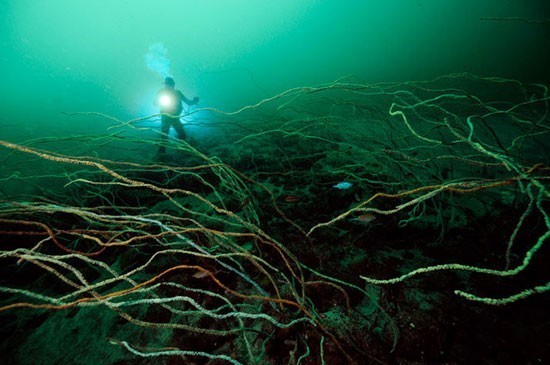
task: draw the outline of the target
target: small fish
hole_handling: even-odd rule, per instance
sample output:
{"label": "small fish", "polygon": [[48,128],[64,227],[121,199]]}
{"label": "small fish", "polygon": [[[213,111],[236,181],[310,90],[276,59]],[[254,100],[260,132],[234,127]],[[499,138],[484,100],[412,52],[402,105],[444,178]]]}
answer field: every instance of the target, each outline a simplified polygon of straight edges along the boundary
{"label": "small fish", "polygon": [[344,182],[339,182],[339,183],[333,186],[333,188],[339,189],[342,190],[348,189],[354,185],[352,183],[343,181]]}
{"label": "small fish", "polygon": [[376,218],[376,216],[372,213],[365,213],[354,218],[351,220],[356,221],[362,223],[369,223],[375,220]]}
{"label": "small fish", "polygon": [[287,195],[284,197],[284,201],[289,203],[296,202],[300,200],[300,197],[296,195]]}
{"label": "small fish", "polygon": [[199,271],[192,275],[193,278],[198,279],[207,277],[209,275],[208,272],[204,271]]}

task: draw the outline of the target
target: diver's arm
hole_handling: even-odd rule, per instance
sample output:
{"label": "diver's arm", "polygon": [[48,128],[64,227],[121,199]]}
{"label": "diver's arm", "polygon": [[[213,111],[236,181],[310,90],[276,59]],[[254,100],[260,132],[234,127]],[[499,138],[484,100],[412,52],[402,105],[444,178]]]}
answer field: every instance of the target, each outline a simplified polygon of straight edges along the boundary
{"label": "diver's arm", "polygon": [[197,97],[193,98],[193,100],[191,100],[187,98],[180,92],[180,96],[182,101],[189,105],[189,106],[198,104],[199,100],[199,98]]}

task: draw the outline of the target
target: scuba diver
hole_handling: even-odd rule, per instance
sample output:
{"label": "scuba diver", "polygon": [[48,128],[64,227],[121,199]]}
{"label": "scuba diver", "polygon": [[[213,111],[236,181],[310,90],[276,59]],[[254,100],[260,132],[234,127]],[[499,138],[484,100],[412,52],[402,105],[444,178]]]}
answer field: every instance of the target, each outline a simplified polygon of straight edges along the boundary
{"label": "scuba diver", "polygon": [[161,120],[161,130],[162,134],[161,139],[162,144],[159,149],[159,153],[165,153],[165,148],[164,143],[167,139],[169,133],[170,127],[173,127],[177,133],[178,139],[183,140],[186,136],[180,118],[181,113],[183,109],[182,102],[185,102],[188,106],[195,105],[199,102],[199,98],[196,97],[192,100],[187,99],[180,90],[175,89],[175,80],[171,77],[166,77],[164,81],[165,87],[158,92],[154,103],[155,105],[160,106]]}

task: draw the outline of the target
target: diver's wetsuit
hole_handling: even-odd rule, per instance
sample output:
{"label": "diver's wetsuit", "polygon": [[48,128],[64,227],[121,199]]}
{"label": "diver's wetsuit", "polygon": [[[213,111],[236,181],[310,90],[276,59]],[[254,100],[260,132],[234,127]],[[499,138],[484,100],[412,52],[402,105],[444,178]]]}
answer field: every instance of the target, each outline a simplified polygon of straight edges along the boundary
{"label": "diver's wetsuit", "polygon": [[166,88],[159,91],[157,98],[157,100],[167,95],[172,101],[172,105],[163,105],[159,102],[161,105],[160,112],[162,113],[161,120],[162,141],[164,142],[167,138],[170,128],[173,127],[176,131],[179,139],[185,139],[186,135],[180,120],[180,115],[183,109],[182,106],[182,101],[186,99],[182,93],[178,90],[170,88]]}
{"label": "diver's wetsuit", "polygon": [[186,135],[181,122],[180,118],[183,108],[182,102],[184,102],[188,105],[195,105],[199,102],[199,98],[196,97],[192,100],[187,99],[179,90],[175,89],[175,80],[171,77],[166,77],[164,84],[167,86],[159,91],[155,100],[155,104],[160,106],[161,118],[161,129],[162,133],[161,138],[161,144],[159,152],[164,154],[165,150],[164,146],[171,126],[177,131],[178,139],[182,140],[186,138]]}

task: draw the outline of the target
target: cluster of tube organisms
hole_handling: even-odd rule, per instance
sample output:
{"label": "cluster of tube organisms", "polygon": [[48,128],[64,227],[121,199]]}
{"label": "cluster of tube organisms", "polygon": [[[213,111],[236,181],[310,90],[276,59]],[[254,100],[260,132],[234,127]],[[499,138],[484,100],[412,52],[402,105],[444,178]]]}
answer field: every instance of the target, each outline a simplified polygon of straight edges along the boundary
{"label": "cluster of tube organisms", "polygon": [[[422,82],[364,84],[347,78],[321,86],[295,88],[232,112],[203,108],[192,111],[194,125],[212,131],[211,141],[181,141],[158,138],[157,130],[145,130],[147,118],[124,121],[98,113],[81,113],[73,118],[111,120],[112,126],[106,135],[42,138],[18,143],[0,140],[2,161],[0,212],[2,275],[0,315],[81,311],[100,313],[103,318],[117,318],[108,337],[93,340],[121,348],[129,356],[147,358],[172,356],[206,363],[263,364],[278,350],[287,364],[334,363],[327,359],[338,357],[345,363],[355,363],[365,355],[354,343],[352,328],[361,320],[375,328],[389,351],[399,345],[399,328],[376,292],[398,282],[429,281],[440,271],[483,276],[498,288],[502,278],[519,276],[539,257],[550,234],[548,210],[548,145],[550,97],[546,86],[458,73]],[[472,206],[488,207],[497,202],[521,212],[502,242],[495,242],[499,265],[453,259],[399,271],[397,266],[381,273],[372,267],[338,268],[326,255],[338,245],[346,246],[354,255],[369,254],[369,245],[352,248],[357,240],[377,241],[367,233],[382,224],[394,231],[417,225],[438,232],[436,240],[444,246],[451,228],[462,225],[467,229],[472,217],[464,213]],[[550,282],[535,280],[527,287],[495,297],[473,287],[450,288],[458,300],[503,306],[550,290]],[[163,143],[170,159],[148,162],[136,157],[156,150]],[[350,190],[336,191],[332,186],[341,181],[351,182]],[[113,159],[118,148],[129,152],[126,157]]]}

